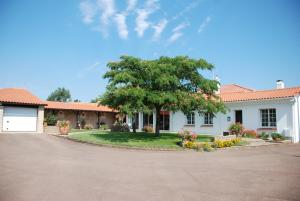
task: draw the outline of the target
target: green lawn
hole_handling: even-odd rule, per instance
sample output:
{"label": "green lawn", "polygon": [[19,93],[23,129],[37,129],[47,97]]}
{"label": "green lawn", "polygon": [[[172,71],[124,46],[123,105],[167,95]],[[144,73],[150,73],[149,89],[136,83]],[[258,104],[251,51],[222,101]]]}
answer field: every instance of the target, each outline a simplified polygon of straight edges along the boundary
{"label": "green lawn", "polygon": [[[176,134],[172,133],[162,133],[158,138],[152,133],[147,133],[141,132],[137,133],[121,132],[97,131],[93,130],[91,131],[75,132],[70,134],[68,137],[69,138],[82,141],[87,142],[98,144],[112,145],[130,147],[149,148],[172,149],[182,149],[178,144],[181,140]],[[211,136],[203,135],[199,135],[196,141],[203,142],[209,142],[213,139]]]}

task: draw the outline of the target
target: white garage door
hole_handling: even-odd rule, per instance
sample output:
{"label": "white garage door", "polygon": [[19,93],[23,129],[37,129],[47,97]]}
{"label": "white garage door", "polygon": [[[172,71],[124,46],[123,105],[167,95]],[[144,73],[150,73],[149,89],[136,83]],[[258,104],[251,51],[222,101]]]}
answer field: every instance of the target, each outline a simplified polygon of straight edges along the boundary
{"label": "white garage door", "polygon": [[3,124],[3,131],[7,131],[28,132],[34,132],[36,131],[37,123],[37,108],[18,107],[6,106],[4,107]]}

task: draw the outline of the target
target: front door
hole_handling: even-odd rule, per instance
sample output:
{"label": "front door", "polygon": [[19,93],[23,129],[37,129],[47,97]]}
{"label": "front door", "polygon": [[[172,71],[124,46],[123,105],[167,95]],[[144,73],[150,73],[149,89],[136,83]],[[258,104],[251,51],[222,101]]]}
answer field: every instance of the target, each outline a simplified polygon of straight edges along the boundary
{"label": "front door", "polygon": [[242,110],[236,110],[235,113],[235,123],[239,123],[242,124],[243,122],[242,114]]}

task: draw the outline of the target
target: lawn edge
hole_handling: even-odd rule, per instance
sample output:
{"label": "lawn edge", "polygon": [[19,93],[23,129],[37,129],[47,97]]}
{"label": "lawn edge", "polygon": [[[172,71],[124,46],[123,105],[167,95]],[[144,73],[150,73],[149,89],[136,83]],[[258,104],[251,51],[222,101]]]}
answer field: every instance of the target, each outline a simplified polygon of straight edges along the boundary
{"label": "lawn edge", "polygon": [[75,142],[78,142],[83,144],[87,144],[95,146],[111,148],[123,149],[128,150],[135,150],[152,151],[172,151],[176,152],[189,151],[189,150],[181,148],[177,149],[167,148],[154,148],[136,147],[131,146],[117,145],[107,144],[95,143],[82,140],[71,138],[67,136],[69,135],[65,136],[52,134],[51,135],[68,140]]}

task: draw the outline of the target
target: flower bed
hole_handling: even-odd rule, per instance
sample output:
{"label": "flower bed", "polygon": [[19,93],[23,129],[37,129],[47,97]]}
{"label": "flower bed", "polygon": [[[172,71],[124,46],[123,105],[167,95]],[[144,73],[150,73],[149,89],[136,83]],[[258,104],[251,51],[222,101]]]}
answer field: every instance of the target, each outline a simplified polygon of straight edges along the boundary
{"label": "flower bed", "polygon": [[213,151],[214,149],[221,148],[236,146],[242,145],[244,141],[243,142],[241,138],[238,138],[231,136],[227,138],[223,139],[217,138],[212,142],[197,142],[197,134],[194,133],[188,130],[182,130],[178,135],[181,139],[181,146],[188,149],[193,149],[201,151]]}

